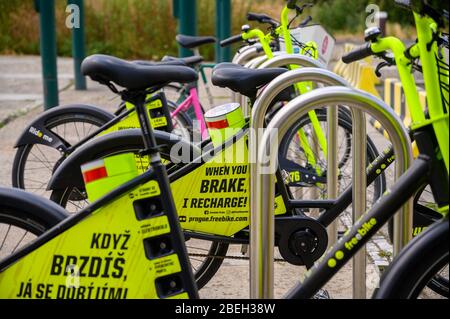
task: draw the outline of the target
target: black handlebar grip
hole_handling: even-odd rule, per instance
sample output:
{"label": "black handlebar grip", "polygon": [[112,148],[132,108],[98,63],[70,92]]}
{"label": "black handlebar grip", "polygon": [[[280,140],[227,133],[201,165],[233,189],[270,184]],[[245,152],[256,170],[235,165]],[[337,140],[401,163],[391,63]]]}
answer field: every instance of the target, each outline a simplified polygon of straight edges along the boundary
{"label": "black handlebar grip", "polygon": [[269,18],[266,15],[262,14],[255,13],[249,12],[247,14],[247,20],[250,21],[257,21],[261,22],[264,19]]}
{"label": "black handlebar grip", "polygon": [[346,54],[342,57],[342,61],[347,64],[363,59],[374,54],[371,48],[370,43],[367,43],[357,48]]}
{"label": "black handlebar grip", "polygon": [[311,18],[313,17],[310,16],[306,17],[301,23],[300,21],[299,27],[304,27],[313,19]]}
{"label": "black handlebar grip", "polygon": [[231,44],[239,42],[243,40],[242,36],[243,35],[239,34],[223,40],[220,42],[220,46],[223,47],[231,45]]}
{"label": "black handlebar grip", "polygon": [[288,1],[287,5],[286,5],[288,9],[295,9],[296,7],[297,1],[299,0],[288,0]]}

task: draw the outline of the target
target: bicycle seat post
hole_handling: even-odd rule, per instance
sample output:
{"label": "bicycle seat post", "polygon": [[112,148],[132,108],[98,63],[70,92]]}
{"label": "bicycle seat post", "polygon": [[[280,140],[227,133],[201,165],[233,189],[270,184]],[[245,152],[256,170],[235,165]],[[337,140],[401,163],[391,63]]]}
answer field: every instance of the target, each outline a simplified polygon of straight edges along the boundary
{"label": "bicycle seat post", "polygon": [[153,134],[153,130],[151,126],[148,114],[145,107],[146,92],[140,92],[131,97],[132,102],[135,106],[136,111],[139,121],[143,137],[144,144],[145,148],[144,152],[151,156],[151,158],[158,153],[156,141]]}

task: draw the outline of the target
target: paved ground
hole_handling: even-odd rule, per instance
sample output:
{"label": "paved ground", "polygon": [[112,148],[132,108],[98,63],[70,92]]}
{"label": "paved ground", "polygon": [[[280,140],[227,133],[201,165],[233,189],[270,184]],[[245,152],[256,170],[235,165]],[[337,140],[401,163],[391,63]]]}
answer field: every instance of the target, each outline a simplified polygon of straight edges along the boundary
{"label": "paved ground", "polygon": [[[42,91],[40,75],[40,63],[38,57],[0,57],[0,138],[2,142],[0,146],[0,186],[11,186],[10,174],[15,151],[13,147],[16,139],[29,122],[42,112]],[[203,298],[248,298],[248,262],[244,260],[226,259],[218,273],[200,293]],[[75,91],[73,87],[72,64],[70,59],[59,59],[58,63],[60,75],[59,87],[63,90],[60,94],[60,104],[67,104],[76,102],[101,106],[108,110],[113,111],[119,102],[118,98],[106,88],[89,80],[87,91]],[[300,279],[304,271],[301,267],[296,267],[283,262],[277,262],[275,268],[275,297],[281,297],[296,281]],[[326,287],[333,298],[351,298],[351,266],[347,265]],[[367,268],[367,276],[368,296],[376,286],[378,281],[378,273],[372,263],[373,256],[370,256]],[[229,93],[221,89],[214,89],[214,94],[217,103],[225,101]],[[381,136],[370,129],[369,134],[376,141],[377,147],[384,147],[387,143]],[[239,246],[233,246],[230,253],[235,256],[242,256]],[[204,90],[200,88],[201,98],[205,102]],[[376,247],[370,249],[376,255],[378,251]],[[389,250],[390,246],[383,249]]]}

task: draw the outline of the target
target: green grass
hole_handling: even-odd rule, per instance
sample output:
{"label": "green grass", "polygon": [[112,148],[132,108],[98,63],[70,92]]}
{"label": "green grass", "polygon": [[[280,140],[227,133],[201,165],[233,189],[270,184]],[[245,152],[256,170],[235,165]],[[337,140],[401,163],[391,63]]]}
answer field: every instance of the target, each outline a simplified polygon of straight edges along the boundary
{"label": "green grass", "polygon": [[[174,39],[177,32],[177,22],[172,15],[172,0],[85,0],[86,40],[87,54],[99,53],[110,54],[125,58],[158,59],[167,54],[177,55],[178,49]],[[34,0],[0,0],[0,54],[39,54],[39,17],[34,8]],[[333,34],[341,32],[355,32],[361,35],[364,30],[365,6],[370,0],[337,0],[329,1],[319,0],[317,5],[308,13],[312,15],[315,21],[322,24]],[[232,0],[232,34],[238,33],[242,24],[247,23],[245,16],[248,11],[264,12],[278,19],[282,8],[285,2],[281,0]],[[65,9],[67,1],[63,0],[56,0],[56,12],[58,55],[65,56],[71,56],[71,30],[65,27],[65,20],[67,16]],[[215,0],[198,0],[198,34],[203,35],[214,35],[215,17]],[[406,23],[410,22],[408,17],[409,13],[400,9],[393,7],[390,0],[373,1],[389,9],[391,19]],[[214,53],[214,46],[206,46],[201,53],[209,59],[213,59]]]}

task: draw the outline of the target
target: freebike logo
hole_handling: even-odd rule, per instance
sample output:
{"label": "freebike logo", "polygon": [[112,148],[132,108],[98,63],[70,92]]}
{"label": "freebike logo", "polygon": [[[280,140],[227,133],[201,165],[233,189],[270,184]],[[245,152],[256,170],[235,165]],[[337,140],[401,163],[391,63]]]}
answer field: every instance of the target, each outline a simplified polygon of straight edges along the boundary
{"label": "freebike logo", "polygon": [[40,130],[35,128],[36,127],[31,126],[29,130],[29,134],[30,133],[50,143],[53,141],[53,138],[50,137],[45,134],[43,134]]}
{"label": "freebike logo", "polygon": [[371,218],[370,220],[366,222],[358,229],[357,234],[348,241],[345,244],[345,248],[350,251],[351,250],[355,247],[358,243],[373,227],[373,226],[377,224],[377,222],[375,218]]}

